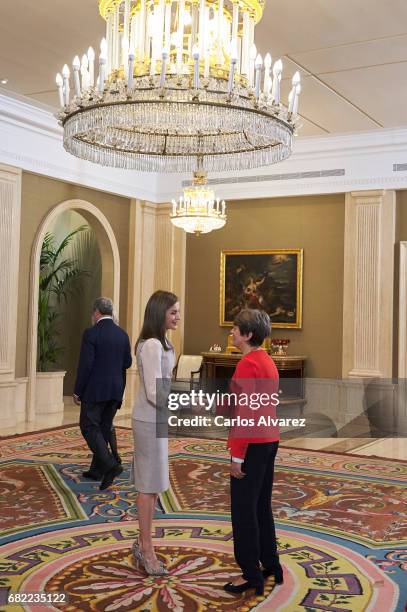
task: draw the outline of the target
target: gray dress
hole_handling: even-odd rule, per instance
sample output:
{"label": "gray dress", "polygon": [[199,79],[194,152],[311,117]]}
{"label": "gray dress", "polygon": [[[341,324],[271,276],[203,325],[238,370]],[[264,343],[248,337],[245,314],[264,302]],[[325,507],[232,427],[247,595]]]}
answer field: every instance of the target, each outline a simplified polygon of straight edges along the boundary
{"label": "gray dress", "polygon": [[[133,466],[133,481],[137,490],[144,493],[161,493],[169,488],[168,445],[168,437],[157,437],[157,402],[161,403],[165,398],[156,396],[164,396],[168,390],[175,361],[174,350],[170,343],[167,345],[171,348],[165,352],[159,339],[151,338],[139,343],[137,348],[136,359],[140,381],[139,387],[132,414],[132,425],[135,448]],[[164,385],[160,384],[164,379]]]}

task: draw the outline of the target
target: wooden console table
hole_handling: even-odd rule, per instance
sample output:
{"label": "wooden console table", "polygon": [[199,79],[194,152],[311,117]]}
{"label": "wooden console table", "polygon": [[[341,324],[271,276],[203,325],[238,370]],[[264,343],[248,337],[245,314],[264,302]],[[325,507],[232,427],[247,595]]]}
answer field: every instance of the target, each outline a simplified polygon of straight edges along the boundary
{"label": "wooden console table", "polygon": [[[306,356],[288,356],[272,355],[280,376],[280,388],[282,392],[280,403],[282,405],[299,404],[305,404],[304,393],[304,375]],[[202,382],[208,387],[216,381],[216,387],[223,380],[226,388],[227,382],[231,377],[238,361],[243,356],[239,353],[203,352],[202,375]]]}

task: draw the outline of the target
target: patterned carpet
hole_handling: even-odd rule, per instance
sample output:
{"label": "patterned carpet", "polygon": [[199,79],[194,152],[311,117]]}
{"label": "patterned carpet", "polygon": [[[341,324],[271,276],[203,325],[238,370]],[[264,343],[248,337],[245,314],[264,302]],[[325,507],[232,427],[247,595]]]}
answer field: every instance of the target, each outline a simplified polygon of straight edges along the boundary
{"label": "patterned carpet", "polygon": [[[171,489],[161,497],[154,528],[159,555],[169,566],[169,576],[153,580],[132,565],[130,549],[138,530],[135,506],[136,493],[128,483],[126,470],[111,489],[100,493],[97,484],[83,478],[81,473],[89,461],[89,453],[76,426],[0,439],[0,610],[34,610],[99,611],[188,612],[236,610],[361,612],[404,612],[407,599],[407,524],[406,463],[386,459],[279,448],[274,497],[274,511],[277,521],[280,556],[285,569],[285,583],[277,588],[269,578],[263,597],[229,595],[220,588],[230,576],[239,573],[234,563],[228,499],[228,460],[224,442],[188,439],[170,440]],[[53,597],[53,603],[7,604],[7,597],[18,592],[26,594],[44,592]],[[119,445],[124,462],[129,463],[132,452],[132,438],[130,430],[118,428]],[[56,601],[60,592],[66,601]]]}

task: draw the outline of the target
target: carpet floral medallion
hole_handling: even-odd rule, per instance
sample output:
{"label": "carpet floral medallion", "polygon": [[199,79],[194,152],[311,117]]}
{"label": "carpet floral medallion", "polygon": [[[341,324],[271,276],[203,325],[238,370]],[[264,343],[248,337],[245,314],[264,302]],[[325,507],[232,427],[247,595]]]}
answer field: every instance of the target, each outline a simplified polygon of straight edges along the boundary
{"label": "carpet floral medallion", "polygon": [[[237,597],[223,592],[222,585],[239,572],[234,560],[228,496],[228,460],[223,441],[176,439],[170,441],[170,490],[160,497],[153,533],[158,555],[170,569],[168,576],[152,579],[134,565],[130,548],[138,533],[134,488],[129,485],[127,469],[108,491],[100,492],[97,484],[82,477],[82,471],[89,461],[89,453],[76,426],[0,439],[0,610],[30,610],[37,612],[48,610],[118,612],[136,611],[151,612],[251,611],[404,612],[407,596],[407,556],[406,463],[384,459],[281,448],[278,453],[273,503],[277,527],[280,558],[284,567],[285,583],[276,587],[272,578],[266,580],[264,596],[256,597],[251,590]],[[132,456],[132,438],[130,430],[117,428],[120,450],[126,469]],[[54,598],[46,603],[9,601],[10,595],[45,593]]]}

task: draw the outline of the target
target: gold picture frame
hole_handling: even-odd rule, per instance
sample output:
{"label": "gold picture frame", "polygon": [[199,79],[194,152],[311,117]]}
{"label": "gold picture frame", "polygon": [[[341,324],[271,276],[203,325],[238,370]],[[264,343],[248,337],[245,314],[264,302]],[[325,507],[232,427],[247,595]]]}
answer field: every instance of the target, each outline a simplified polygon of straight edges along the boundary
{"label": "gold picture frame", "polygon": [[302,296],[303,274],[303,249],[275,249],[271,250],[221,250],[220,271],[220,326],[232,326],[234,316],[243,308],[259,308],[265,310],[270,316],[274,328],[297,329],[302,329]]}

